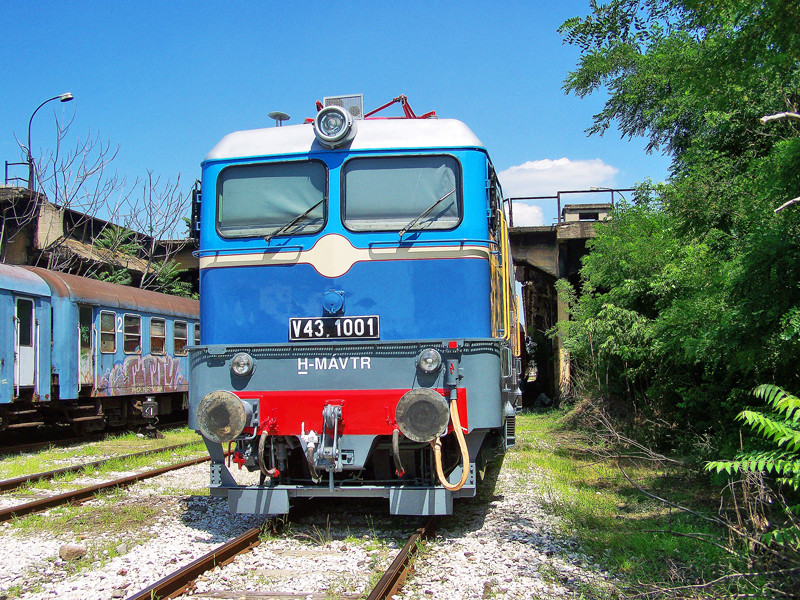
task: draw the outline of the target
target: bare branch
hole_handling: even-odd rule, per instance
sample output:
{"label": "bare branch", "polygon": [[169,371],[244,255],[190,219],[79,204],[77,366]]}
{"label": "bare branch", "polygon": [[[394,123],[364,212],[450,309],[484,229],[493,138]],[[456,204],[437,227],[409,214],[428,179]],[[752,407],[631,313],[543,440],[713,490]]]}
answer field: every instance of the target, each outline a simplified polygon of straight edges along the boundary
{"label": "bare branch", "polygon": [[[700,589],[705,589],[720,583],[727,581],[753,577],[772,577],[780,575],[782,576],[800,572],[800,566],[791,568],[768,571],[737,573],[726,574],[715,579],[704,583],[672,587],[665,589],[659,589],[658,592],[648,592],[631,596],[633,598],[649,596],[653,593],[660,593],[666,591],[673,592],[681,590]],[[769,588],[770,592],[785,594],[773,588]],[[730,595],[727,597],[749,597],[746,595]]]}
{"label": "bare branch", "polygon": [[683,506],[679,505],[645,490],[631,479],[622,466],[618,464],[618,468],[629,483],[640,492],[649,497],[672,507],[710,522],[728,528],[732,527],[728,523],[716,517],[710,517]]}
{"label": "bare branch", "polygon": [[663,533],[679,537],[684,537],[710,544],[725,552],[737,557],[741,557],[741,554],[735,551],[730,548],[716,542],[707,534],[687,533],[680,532],[669,530],[643,530],[647,533]]}
{"label": "bare branch", "polygon": [[800,197],[798,197],[788,201],[773,211],[777,214],[778,213],[789,206],[794,204],[800,202]]}
{"label": "bare branch", "polygon": [[771,115],[767,115],[759,119],[759,122],[763,125],[769,122],[774,121],[787,119],[789,120],[800,121],[800,114],[792,112],[782,112]]}

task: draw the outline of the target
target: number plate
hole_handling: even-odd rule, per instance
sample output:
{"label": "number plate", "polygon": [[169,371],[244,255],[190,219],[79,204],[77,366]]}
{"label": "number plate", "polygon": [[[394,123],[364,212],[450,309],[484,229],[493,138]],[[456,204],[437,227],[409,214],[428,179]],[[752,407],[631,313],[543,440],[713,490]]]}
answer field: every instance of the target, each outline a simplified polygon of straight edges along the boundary
{"label": "number plate", "polygon": [[379,318],[376,314],[371,316],[339,317],[289,318],[289,341],[295,341],[325,339],[380,339]]}

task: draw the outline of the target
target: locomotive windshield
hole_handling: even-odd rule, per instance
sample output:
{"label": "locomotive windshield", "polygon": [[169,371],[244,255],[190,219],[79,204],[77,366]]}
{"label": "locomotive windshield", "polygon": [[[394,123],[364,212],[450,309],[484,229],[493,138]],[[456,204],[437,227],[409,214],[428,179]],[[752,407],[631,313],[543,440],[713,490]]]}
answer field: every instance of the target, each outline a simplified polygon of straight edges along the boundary
{"label": "locomotive windshield", "polygon": [[217,188],[218,212],[218,230],[223,237],[271,236],[277,234],[290,235],[315,233],[323,229],[326,205],[327,169],[321,161],[299,161],[236,166],[225,168],[220,175]]}
{"label": "locomotive windshield", "polygon": [[451,156],[425,155],[424,156],[368,157],[351,159],[344,166],[343,213],[344,223],[347,228],[354,231],[366,231],[452,229],[460,223],[460,172],[457,160]]}

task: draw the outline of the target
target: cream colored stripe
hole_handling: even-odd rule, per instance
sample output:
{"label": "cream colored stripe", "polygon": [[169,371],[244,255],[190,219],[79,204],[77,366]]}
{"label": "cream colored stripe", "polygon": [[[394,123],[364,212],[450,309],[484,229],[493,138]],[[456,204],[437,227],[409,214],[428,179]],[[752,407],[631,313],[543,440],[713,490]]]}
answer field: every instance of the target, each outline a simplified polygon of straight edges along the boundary
{"label": "cream colored stripe", "polygon": [[323,276],[331,278],[343,275],[357,262],[376,260],[394,260],[452,258],[476,258],[489,259],[490,252],[488,248],[476,245],[454,246],[432,246],[376,247],[365,249],[354,248],[347,238],[338,234],[329,234],[319,239],[313,247],[305,251],[296,250],[292,251],[204,256],[199,259],[201,269],[218,267],[301,264],[310,264]]}

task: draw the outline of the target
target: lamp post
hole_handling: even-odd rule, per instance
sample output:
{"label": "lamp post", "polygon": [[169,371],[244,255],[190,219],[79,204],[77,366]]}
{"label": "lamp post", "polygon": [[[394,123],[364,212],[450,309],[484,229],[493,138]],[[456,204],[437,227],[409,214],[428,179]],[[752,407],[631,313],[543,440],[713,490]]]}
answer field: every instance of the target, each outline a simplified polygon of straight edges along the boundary
{"label": "lamp post", "polygon": [[35,189],[35,179],[36,169],[34,160],[32,156],[31,147],[31,127],[34,116],[45,104],[54,100],[59,100],[62,102],[67,102],[73,100],[74,98],[72,94],[67,92],[48,99],[41,103],[34,111],[29,120],[27,144],[27,159],[29,170],[28,189],[32,191]]}

